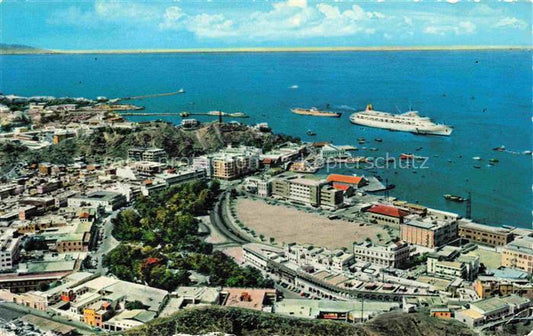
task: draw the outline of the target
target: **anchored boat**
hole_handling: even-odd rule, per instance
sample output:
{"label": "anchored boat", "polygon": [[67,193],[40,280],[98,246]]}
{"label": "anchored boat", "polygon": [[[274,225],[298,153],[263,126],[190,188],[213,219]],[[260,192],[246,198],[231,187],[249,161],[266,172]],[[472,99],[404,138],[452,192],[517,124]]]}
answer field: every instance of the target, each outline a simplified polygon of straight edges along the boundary
{"label": "anchored boat", "polygon": [[350,117],[350,121],[354,124],[371,127],[386,129],[396,131],[410,132],[415,134],[426,135],[436,135],[449,136],[453,130],[451,126],[433,123],[429,117],[420,117],[417,111],[411,111],[401,114],[393,114],[385,112],[375,111],[370,103],[364,111],[353,113]]}
{"label": "anchored boat", "polygon": [[447,200],[457,202],[464,202],[465,200],[464,198],[459,196],[447,194],[443,195],[443,197]]}

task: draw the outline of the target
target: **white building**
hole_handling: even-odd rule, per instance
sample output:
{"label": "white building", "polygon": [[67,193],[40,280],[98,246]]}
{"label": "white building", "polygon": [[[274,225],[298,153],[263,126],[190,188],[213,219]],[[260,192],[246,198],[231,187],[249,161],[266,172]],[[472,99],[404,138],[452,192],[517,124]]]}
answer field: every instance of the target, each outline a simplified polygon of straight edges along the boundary
{"label": "white building", "polygon": [[126,200],[125,196],[121,194],[116,192],[106,191],[99,191],[84,195],[79,195],[69,198],[67,202],[69,207],[80,207],[97,208],[102,207],[105,211],[110,212],[115,210],[119,208],[125,204]]}
{"label": "white building", "polygon": [[380,245],[374,245],[371,243],[354,244],[354,254],[356,259],[367,262],[384,267],[390,267],[395,268],[408,261],[410,249],[408,243],[401,241],[386,246]]}
{"label": "white building", "polygon": [[244,184],[244,188],[248,191],[254,193],[261,197],[268,197],[271,195],[272,189],[272,182],[269,180],[265,180],[261,178],[257,177],[249,177],[245,179]]}
{"label": "white building", "polygon": [[0,271],[11,270],[18,260],[19,254],[20,249],[21,237],[14,238],[13,235],[16,231],[13,229],[8,229],[2,233],[0,237]]}
{"label": "white building", "polygon": [[258,170],[260,162],[259,157],[261,153],[261,149],[245,146],[238,147],[230,147],[215,153],[193,158],[193,169],[198,170],[205,170],[208,177],[218,178],[226,180],[232,179],[252,173]]}

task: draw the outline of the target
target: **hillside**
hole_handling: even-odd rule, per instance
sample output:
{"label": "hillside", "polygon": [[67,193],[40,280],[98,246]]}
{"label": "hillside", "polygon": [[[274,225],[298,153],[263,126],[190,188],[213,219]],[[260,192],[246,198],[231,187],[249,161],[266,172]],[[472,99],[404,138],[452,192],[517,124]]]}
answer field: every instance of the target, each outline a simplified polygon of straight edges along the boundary
{"label": "hillside", "polygon": [[194,335],[216,331],[241,336],[280,335],[301,336],[305,335],[328,336],[387,336],[391,335],[400,336],[452,336],[468,336],[475,335],[472,331],[454,321],[449,322],[429,317],[424,314],[389,313],[380,316],[363,325],[329,321],[301,319],[242,309],[215,307],[206,307],[181,310],[170,317],[155,320],[145,325],[118,334],[129,336],[168,336],[178,333],[185,333]]}
{"label": "hillside", "polygon": [[47,50],[34,47],[25,45],[0,43],[0,54],[34,54],[49,53],[51,52]]}
{"label": "hillside", "polygon": [[253,145],[266,151],[276,145],[289,141],[299,141],[299,139],[283,135],[255,131],[250,126],[240,125],[210,123],[205,125],[197,130],[185,130],[166,123],[158,122],[153,122],[140,125],[138,129],[133,130],[111,129],[104,129],[87,136],[65,140],[59,144],[51,146],[38,150],[31,150],[23,145],[15,143],[0,143],[0,173],[8,171],[16,164],[23,162],[27,163],[44,161],[56,164],[67,164],[72,163],[75,157],[84,156],[88,162],[101,162],[105,157],[127,158],[127,150],[132,147],[159,147],[164,149],[171,158],[183,158],[212,152],[231,144]]}

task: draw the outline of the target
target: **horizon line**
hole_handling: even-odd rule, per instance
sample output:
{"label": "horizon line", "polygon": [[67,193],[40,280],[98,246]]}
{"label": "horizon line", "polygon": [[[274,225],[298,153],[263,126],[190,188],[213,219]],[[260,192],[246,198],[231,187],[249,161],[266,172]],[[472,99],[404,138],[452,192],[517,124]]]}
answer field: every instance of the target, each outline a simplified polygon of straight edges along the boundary
{"label": "horizon line", "polygon": [[470,46],[455,45],[451,46],[384,46],[380,47],[376,46],[370,47],[253,47],[231,48],[201,48],[179,49],[90,49],[72,50],[56,49],[16,50],[11,50],[7,48],[0,48],[0,53],[5,55],[14,54],[131,54],[154,53],[251,53],[274,52],[320,52],[329,51],[333,52],[352,51],[443,51],[496,50],[532,50],[532,46],[509,45],[509,46],[502,45],[494,46]]}

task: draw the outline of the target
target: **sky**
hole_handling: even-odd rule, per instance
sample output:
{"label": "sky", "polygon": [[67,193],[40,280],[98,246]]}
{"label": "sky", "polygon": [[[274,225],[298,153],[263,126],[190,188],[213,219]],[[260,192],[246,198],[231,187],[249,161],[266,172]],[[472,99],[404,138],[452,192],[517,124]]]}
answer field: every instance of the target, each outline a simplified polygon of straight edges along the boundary
{"label": "sky", "polygon": [[504,45],[532,46],[532,0],[364,0],[326,0],[320,1],[306,0],[153,0],[149,1],[107,0],[0,0],[0,39],[2,43],[21,44],[47,49],[75,50],[228,48],[251,47],[373,47],[396,46],[496,46]]}

